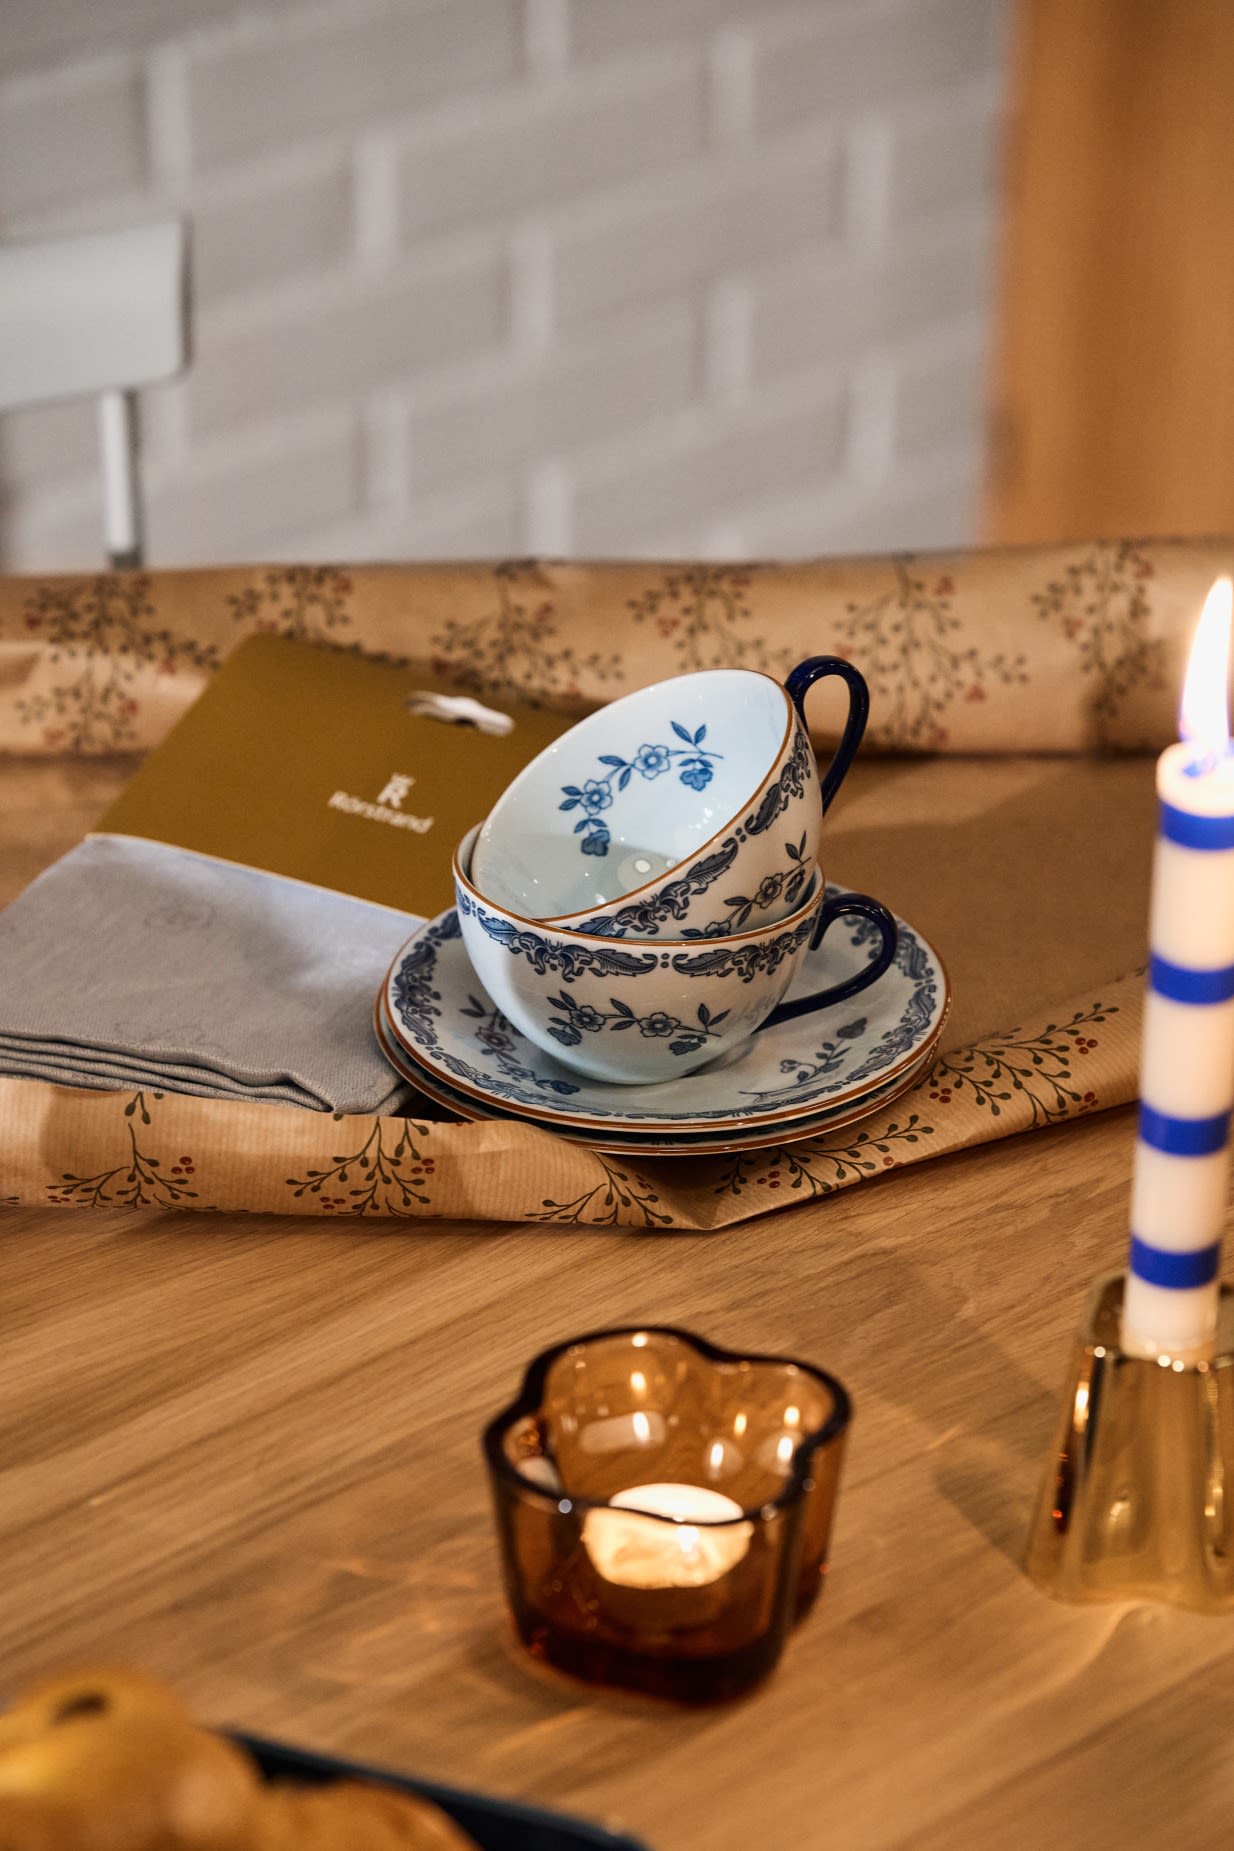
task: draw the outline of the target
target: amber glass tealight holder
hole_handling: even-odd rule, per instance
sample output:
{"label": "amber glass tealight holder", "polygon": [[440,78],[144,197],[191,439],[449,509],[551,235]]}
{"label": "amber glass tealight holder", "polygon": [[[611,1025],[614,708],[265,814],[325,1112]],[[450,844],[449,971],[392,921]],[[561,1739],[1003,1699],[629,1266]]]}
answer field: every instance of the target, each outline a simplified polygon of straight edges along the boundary
{"label": "amber glass tealight holder", "polygon": [[845,1388],[827,1372],[801,1361],[727,1352],[684,1330],[644,1326],[586,1334],[544,1352],[529,1365],[519,1396],[485,1430],[484,1445],[493,1491],[506,1590],[519,1638],[535,1657],[585,1680],[691,1703],[737,1697],[767,1675],[778,1661],[790,1628],[811,1609],[824,1576],[851,1404]]}

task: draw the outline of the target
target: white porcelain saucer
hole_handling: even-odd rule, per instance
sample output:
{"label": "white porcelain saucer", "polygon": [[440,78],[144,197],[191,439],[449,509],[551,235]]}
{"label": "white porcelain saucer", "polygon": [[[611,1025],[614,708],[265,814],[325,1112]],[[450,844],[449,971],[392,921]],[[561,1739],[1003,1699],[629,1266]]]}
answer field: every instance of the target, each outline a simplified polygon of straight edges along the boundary
{"label": "white porcelain saucer", "polygon": [[[654,1135],[764,1130],[782,1138],[791,1123],[858,1104],[914,1068],[939,1036],[951,1003],[946,971],[934,949],[902,919],[895,963],[875,984],[848,1002],[757,1032],[732,1053],[692,1073],[660,1084],[627,1086],[587,1080],[539,1050],[508,1023],[480,985],[462,944],[456,912],[452,908],[418,930],[394,959],[382,993],[386,1028],[415,1068],[453,1094],[547,1126]],[[861,920],[842,932],[836,928],[806,960],[789,995],[806,995],[839,981],[868,961],[868,926]]]}
{"label": "white porcelain saucer", "polygon": [[459,1119],[534,1124],[565,1140],[610,1154],[649,1158],[684,1155],[718,1155],[778,1146],[847,1127],[897,1099],[916,1084],[932,1062],[937,1049],[937,1035],[912,1066],[891,1081],[848,1104],[778,1124],[708,1132],[607,1131],[515,1116],[493,1103],[482,1104],[427,1073],[396,1043],[381,998],[374,1011],[374,1028],[381,1050],[396,1072]]}

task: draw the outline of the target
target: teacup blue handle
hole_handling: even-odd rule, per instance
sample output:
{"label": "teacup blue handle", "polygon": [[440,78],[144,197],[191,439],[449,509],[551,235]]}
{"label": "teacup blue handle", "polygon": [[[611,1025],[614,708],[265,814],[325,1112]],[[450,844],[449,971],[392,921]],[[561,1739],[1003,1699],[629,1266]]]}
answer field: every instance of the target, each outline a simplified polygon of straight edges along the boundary
{"label": "teacup blue handle", "polygon": [[782,1004],[765,1019],[759,1031],[796,1019],[847,999],[868,987],[884,974],[894,960],[898,941],[898,927],[888,909],[870,896],[855,893],[842,895],[827,901],[821,909],[812,939],[811,949],[817,949],[829,927],[842,917],[861,917],[876,925],[881,938],[881,947],[874,960],[853,976],[819,993]]}
{"label": "teacup blue handle", "polygon": [[790,673],[785,684],[788,695],[808,732],[804,709],[806,695],[819,679],[834,675],[843,679],[848,686],[850,699],[848,719],[839,743],[821,782],[822,810],[826,813],[849,769],[863,737],[869,715],[869,689],[859,669],[845,659],[833,656],[819,656],[802,662]]}

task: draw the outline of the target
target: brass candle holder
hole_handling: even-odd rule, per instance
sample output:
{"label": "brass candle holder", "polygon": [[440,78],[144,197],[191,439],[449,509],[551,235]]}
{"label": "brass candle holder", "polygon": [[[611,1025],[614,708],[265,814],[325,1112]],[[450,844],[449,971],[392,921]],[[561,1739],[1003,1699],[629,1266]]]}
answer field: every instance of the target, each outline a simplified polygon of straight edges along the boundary
{"label": "brass candle holder", "polygon": [[1206,1612],[1234,1611],[1234,1292],[1222,1287],[1215,1350],[1210,1360],[1130,1356],[1119,1347],[1124,1273],[1098,1279],[1090,1295],[1030,1533],[1025,1566],[1033,1581],[1056,1599],[1078,1602],[1149,1599]]}

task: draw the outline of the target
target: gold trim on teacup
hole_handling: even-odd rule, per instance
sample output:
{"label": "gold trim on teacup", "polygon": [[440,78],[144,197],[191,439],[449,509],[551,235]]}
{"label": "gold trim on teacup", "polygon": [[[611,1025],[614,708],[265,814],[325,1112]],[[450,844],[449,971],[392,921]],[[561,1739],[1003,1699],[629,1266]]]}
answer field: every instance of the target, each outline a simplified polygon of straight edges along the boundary
{"label": "gold trim on teacup", "polygon": [[614,946],[628,951],[632,946],[642,946],[661,954],[671,950],[692,951],[715,947],[738,946],[743,942],[775,935],[796,928],[825,897],[826,881],[822,863],[815,857],[810,863],[816,878],[811,881],[807,898],[782,919],[733,934],[670,938],[611,937],[606,935],[587,933],[556,925],[550,920],[522,915],[485,895],[474,883],[462,866],[462,849],[470,842],[473,847],[481,825],[477,823],[467,830],[452,854],[452,871],[456,881],[485,909],[542,934],[546,929],[553,935],[576,941],[582,946]]}

